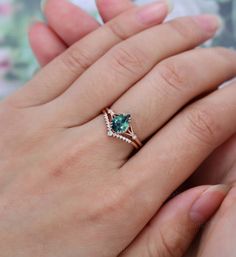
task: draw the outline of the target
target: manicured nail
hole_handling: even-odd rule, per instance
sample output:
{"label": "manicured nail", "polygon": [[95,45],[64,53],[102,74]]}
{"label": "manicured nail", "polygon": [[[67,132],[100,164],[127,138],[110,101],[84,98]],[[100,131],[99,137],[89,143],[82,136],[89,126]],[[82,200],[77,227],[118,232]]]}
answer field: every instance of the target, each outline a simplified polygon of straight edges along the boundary
{"label": "manicured nail", "polygon": [[194,19],[198,24],[201,28],[202,28],[207,32],[211,34],[215,34],[223,25],[223,21],[222,20],[219,16],[215,15],[202,15],[198,16],[195,16]]}
{"label": "manicured nail", "polygon": [[47,0],[41,0],[41,10],[44,12],[45,7]]}
{"label": "manicured nail", "polygon": [[150,25],[157,23],[157,22],[162,20],[173,8],[173,5],[172,5],[170,0],[160,0],[160,1],[141,7],[141,8],[138,12],[138,17],[141,21],[141,22],[145,24]]}
{"label": "manicured nail", "polygon": [[190,217],[193,222],[199,224],[203,224],[208,221],[211,216],[215,213],[220,206],[228,192],[230,191],[231,187],[230,187],[226,185],[217,185],[215,186],[210,186],[207,190],[203,192],[200,196],[194,203],[191,209],[190,213]]}

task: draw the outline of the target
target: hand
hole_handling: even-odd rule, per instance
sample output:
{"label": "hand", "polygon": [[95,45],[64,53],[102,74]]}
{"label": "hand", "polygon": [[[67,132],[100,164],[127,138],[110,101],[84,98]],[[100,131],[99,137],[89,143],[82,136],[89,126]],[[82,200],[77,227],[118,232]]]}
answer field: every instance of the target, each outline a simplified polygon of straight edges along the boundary
{"label": "hand", "polygon": [[235,256],[235,223],[236,207],[235,209],[236,190],[234,186],[230,191],[216,215],[214,217],[204,230],[200,238],[196,242],[194,246],[188,253],[185,257],[211,257],[218,256],[231,257]]}
{"label": "hand", "polygon": [[[221,256],[230,257],[235,256],[235,229],[236,222],[235,224],[236,206],[235,208],[236,190],[234,186],[230,192],[226,199],[222,205],[219,212],[214,218],[212,222],[208,226],[204,233],[203,239],[200,243],[199,252],[198,256],[206,256],[211,257],[216,255]],[[224,240],[221,239],[224,238]]]}
{"label": "hand", "polygon": [[[141,256],[148,252],[145,246],[148,238],[153,238],[149,229],[143,229],[171,193],[187,178],[209,153],[233,134],[236,128],[231,125],[232,119],[227,116],[235,113],[234,96],[234,86],[215,92],[190,105],[172,119],[169,119],[191,99],[209,89],[214,89],[223,81],[235,76],[235,53],[224,49],[196,50],[181,54],[179,53],[196,46],[213,35],[217,27],[217,20],[213,17],[184,18],[147,30],[120,43],[120,38],[129,37],[145,28],[140,19],[135,18],[137,10],[132,9],[76,44],[42,70],[38,75],[21,90],[2,103],[1,116],[3,137],[1,142],[3,179],[5,188],[2,198],[2,216],[1,231],[9,231],[9,236],[1,247],[3,256],[15,256],[17,248],[21,250],[25,256],[32,256],[37,251],[44,256],[68,256],[68,248],[71,256],[118,256],[134,239],[143,230],[138,243],[134,242],[132,247],[125,252],[130,256],[143,244]],[[103,117],[97,115],[101,109],[115,101],[112,109],[121,111],[130,110],[133,116],[135,130],[142,140],[152,137],[139,153],[129,158],[132,149],[128,145],[105,136]],[[183,71],[187,72],[190,67],[193,74],[183,90],[177,82],[173,67],[184,67]],[[156,253],[167,254],[162,251],[161,242],[166,242],[170,250],[168,237],[161,241],[161,236],[168,236],[167,227],[157,222],[158,226],[157,237]],[[218,188],[215,203],[219,203],[224,195],[223,190]],[[205,78],[198,76],[209,67],[208,62],[212,64]],[[120,29],[119,37],[111,33],[118,24]],[[191,221],[201,218],[194,209]],[[220,127],[214,134],[210,133],[215,126]],[[127,32],[127,21],[132,29]],[[85,55],[80,51],[86,51],[87,58],[81,59]],[[147,75],[146,75],[157,63],[159,64]],[[165,108],[166,112],[156,112]],[[226,108],[220,107],[226,102]],[[166,100],[161,102],[164,94]],[[187,210],[191,209],[192,201]],[[169,120],[168,125],[162,126]],[[107,35],[106,39],[100,35]],[[85,46],[90,46],[87,51]]]}
{"label": "hand", "polygon": [[[48,25],[42,23],[38,23],[31,27],[30,36],[32,47],[36,54],[40,63],[44,65],[55,58],[58,55],[65,51],[65,49],[90,32],[98,28],[99,24],[91,17],[78,7],[65,0],[47,0],[44,7],[46,17],[48,21]],[[236,172],[233,163],[235,163],[235,147],[236,137],[233,136],[213,153],[201,166],[191,179],[190,184],[195,186],[205,184],[216,184],[220,183],[233,184],[236,178]],[[129,0],[119,1],[114,0],[107,3],[106,0],[97,0],[97,4],[101,15],[105,22],[123,12],[134,6]],[[68,17],[65,17],[66,23],[61,23],[61,16],[65,16],[65,12]],[[42,47],[41,42],[47,41],[47,47]],[[86,27],[81,25],[86,24]],[[63,41],[63,45],[61,40],[61,38]]]}
{"label": "hand", "polygon": [[232,186],[232,188],[229,193],[216,216],[214,218],[204,230],[196,248],[191,252],[189,256],[206,257],[220,256],[231,257],[235,255],[235,245],[234,241],[235,237],[235,228],[236,205],[236,177],[235,154],[236,138],[235,135],[226,142],[215,150],[207,160],[206,159],[189,181],[192,186],[206,183],[210,184],[219,183],[225,183]]}
{"label": "hand", "polygon": [[[97,28],[98,24],[90,17],[83,12],[78,8],[64,0],[61,0],[60,5],[56,2],[52,0],[45,6],[45,11],[50,27],[54,29],[66,43],[61,48],[60,44],[61,40],[57,37],[55,41],[54,35],[45,25],[37,24],[31,29],[31,39],[33,47],[38,55],[39,60],[43,63],[47,62],[63,51],[66,47],[82,37],[87,33]],[[198,170],[198,171],[191,180],[192,185],[210,184],[223,183],[234,184],[236,171],[233,164],[235,159],[234,148],[235,150],[235,136],[228,141],[216,150],[204,163]],[[229,227],[226,231],[227,223],[231,227],[234,222],[235,211],[234,210],[234,189],[232,189],[225,203],[221,208],[219,214],[215,217],[215,221],[209,225],[215,229],[208,229],[201,241],[201,249],[204,249],[204,254],[206,251],[206,256],[214,256],[222,251],[225,251],[222,255],[226,256],[226,249],[229,249],[229,257],[235,249],[230,249],[229,246],[234,247],[234,244],[230,243],[234,236],[233,234],[229,236],[232,232]],[[113,16],[115,16],[126,9],[130,8],[131,4],[129,1],[122,1],[116,2],[110,1],[111,6],[107,6],[104,0],[100,0],[98,4],[102,18],[106,21]],[[61,23],[60,15],[66,8],[70,16],[66,18],[70,25],[65,27],[65,23]],[[49,44],[49,48],[42,48],[40,44],[37,43],[44,39],[48,38]],[[218,235],[229,239],[221,241],[223,245],[219,245]],[[86,23],[86,27],[80,26],[78,29],[78,24],[83,24]],[[47,51],[50,50],[50,55],[48,56]],[[225,243],[229,244],[228,246],[224,245]],[[72,35],[73,39],[70,38]],[[210,233],[212,231],[215,233]]]}

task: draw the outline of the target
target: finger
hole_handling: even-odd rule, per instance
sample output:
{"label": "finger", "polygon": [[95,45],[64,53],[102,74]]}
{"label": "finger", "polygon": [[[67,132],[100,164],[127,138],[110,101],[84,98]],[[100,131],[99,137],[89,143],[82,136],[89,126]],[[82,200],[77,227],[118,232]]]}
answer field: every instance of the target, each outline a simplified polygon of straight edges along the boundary
{"label": "finger", "polygon": [[159,208],[170,194],[192,174],[208,155],[229,138],[236,132],[236,109],[235,100],[236,88],[234,83],[232,85],[223,89],[216,91],[186,108],[157,133],[141,150],[123,166],[120,173],[128,187],[138,189],[139,195],[140,206],[145,205],[144,199],[156,199],[155,204],[150,204],[146,210],[151,216]]}
{"label": "finger", "polygon": [[43,8],[45,16],[49,25],[59,36],[67,45],[71,45],[89,33],[93,31],[99,27],[99,23],[87,13],[77,6],[73,4],[66,0],[47,0],[45,3]]}
{"label": "finger", "polygon": [[223,185],[218,185],[216,186],[203,186],[191,189],[179,195],[166,204],[138,237],[124,253],[119,257],[182,257],[183,255],[188,249],[192,241],[202,225],[206,223],[215,212],[217,211],[228,192],[229,188]]}
{"label": "finger", "polygon": [[213,152],[201,165],[189,180],[188,182],[192,185],[201,185],[205,183],[213,184],[216,183],[222,183],[233,184],[234,181],[236,181],[236,176],[234,167],[235,163],[236,149],[236,135],[234,135],[231,138]]}
{"label": "finger", "polygon": [[[75,5],[66,0],[52,1],[54,0],[48,0],[43,2],[42,8],[48,21],[48,25],[41,23],[37,23],[33,25],[30,29],[29,37],[32,49],[35,54],[37,59],[41,66],[45,66],[47,64],[56,57],[65,51],[68,45],[70,45],[79,40],[84,36],[99,27],[99,24],[88,14]],[[62,22],[62,16],[66,21],[67,22]]]}
{"label": "finger", "polygon": [[198,255],[196,256],[207,257],[221,256],[228,257],[235,257],[235,238],[236,234],[235,231],[236,221],[235,217],[236,213],[236,206],[235,202],[236,196],[236,188],[234,185],[227,195],[223,203],[218,211],[206,228],[205,227],[204,232],[200,240],[197,251]]}
{"label": "finger", "polygon": [[[95,22],[95,20],[83,11],[78,7],[66,0],[54,1],[50,0],[51,4],[49,5],[45,4],[46,15],[48,18],[48,25],[41,23],[34,24],[30,29],[29,37],[32,49],[35,54],[38,61],[41,66],[45,66],[47,64],[56,57],[65,51],[66,45],[75,43],[77,41],[87,34],[98,28],[99,24]],[[109,1],[108,7],[107,9],[107,4],[102,1],[98,1],[98,5],[101,10],[101,15],[106,21],[111,19],[115,17],[119,14],[127,10],[133,6],[130,0],[128,1],[119,1],[113,2]],[[66,11],[70,14],[68,18],[69,24],[61,22],[61,13]],[[60,37],[54,31],[59,31]],[[50,24],[51,19],[54,23]],[[46,45],[48,47],[41,47]]]}
{"label": "finger", "polygon": [[[214,16],[202,16],[198,17],[186,17],[177,19],[168,23],[163,24],[147,30],[123,42],[115,47],[93,65],[60,97],[55,100],[52,104],[56,112],[55,116],[66,118],[64,120],[60,119],[62,126],[70,127],[82,124],[90,120],[99,114],[101,110],[109,106],[131,87],[148,72],[159,62],[164,59],[183,51],[190,49],[198,45],[207,39],[213,36],[219,25],[218,19]],[[65,117],[65,113],[64,103],[68,106]]]}
{"label": "finger", "polygon": [[123,12],[135,6],[134,5],[131,1],[132,0],[121,0],[123,1],[117,0],[97,0],[96,2],[101,16],[104,22],[106,22],[110,20]]}
{"label": "finger", "polygon": [[31,26],[31,27],[29,31],[29,38],[32,49],[40,65],[43,66],[50,62],[53,59],[60,54],[65,51],[67,47],[63,41],[56,35],[54,31],[49,28],[48,26],[43,23],[39,22],[38,22]]}
{"label": "finger", "polygon": [[[8,101],[15,106],[19,106],[23,107],[39,105],[50,101],[61,94],[90,66],[99,58],[105,54],[110,48],[131,36],[145,29],[160,23],[166,17],[168,10],[168,5],[157,3],[159,4],[152,4],[145,7],[137,7],[122,14],[102,27],[81,40],[56,59],[51,62],[45,69],[41,70],[37,76],[35,76],[33,81],[28,83],[25,87],[21,89],[15,94],[8,98]],[[142,19],[140,14],[147,11],[149,12],[148,17],[151,19]],[[150,17],[150,8],[154,10],[153,16]],[[36,87],[37,83],[41,87]]]}
{"label": "finger", "polygon": [[[142,80],[134,86],[112,105],[111,109],[121,113],[130,113],[133,118],[133,126],[134,130],[139,137],[141,141],[145,140],[164,125],[171,117],[190,101],[194,98],[205,93],[215,89],[224,82],[236,76],[236,52],[220,48],[214,48],[210,49],[199,49],[190,51],[170,58],[160,63]],[[122,143],[122,149],[114,142],[115,149],[119,152],[122,150],[125,159],[133,147],[128,148]]]}

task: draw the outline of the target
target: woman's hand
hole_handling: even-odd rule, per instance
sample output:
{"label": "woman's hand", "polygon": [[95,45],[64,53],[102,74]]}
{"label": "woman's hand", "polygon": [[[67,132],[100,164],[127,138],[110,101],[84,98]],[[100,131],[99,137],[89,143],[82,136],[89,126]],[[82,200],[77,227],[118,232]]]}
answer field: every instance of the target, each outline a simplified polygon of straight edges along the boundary
{"label": "woman's hand", "polygon": [[[98,28],[99,24],[89,15],[78,7],[66,0],[48,0],[44,2],[44,10],[49,24],[37,23],[32,26],[29,34],[32,46],[37,58],[43,66],[60,54],[64,52],[67,48],[90,32]],[[190,184],[196,186],[204,184],[216,184],[220,183],[233,184],[236,178],[236,174],[233,163],[235,162],[235,147],[236,137],[233,136],[213,153],[201,166],[191,179]],[[119,1],[115,0],[97,0],[97,3],[101,16],[105,22],[123,12],[134,6],[130,0]],[[45,43],[46,40],[47,47],[42,47],[42,43]],[[68,22],[63,23],[61,21],[61,17]]]}
{"label": "woman's hand", "polygon": [[234,256],[235,252],[235,220],[236,210],[235,206],[236,192],[234,186],[230,191],[220,208],[220,209],[212,219],[204,230],[200,237],[196,241],[186,255],[183,256],[187,257],[210,257],[219,256],[230,257]]}
{"label": "woman's hand", "polygon": [[[98,25],[90,16],[77,7],[64,0],[57,1],[49,0],[45,6],[45,13],[48,20],[48,26],[40,23],[34,25],[31,29],[30,33],[32,45],[40,62],[45,64],[64,51],[65,49],[76,41],[82,38],[85,34],[97,29]],[[234,245],[231,241],[234,237],[234,231],[230,230],[233,227],[235,214],[234,207],[234,189],[232,189],[225,202],[222,206],[218,214],[210,224],[208,229],[202,234],[204,235],[201,241],[200,252],[205,253],[200,256],[213,256],[218,255],[231,256],[231,253],[234,252]],[[214,152],[201,166],[196,174],[191,180],[191,184],[197,185],[223,183],[230,184],[234,184],[236,178],[235,165],[233,165],[235,158],[235,136],[234,136]],[[117,15],[132,6],[131,1],[109,1],[109,6],[105,0],[99,0],[98,4],[102,18],[106,21]],[[64,17],[67,23],[62,23],[60,18],[66,9],[69,17]],[[45,37],[48,41],[47,48],[42,48],[40,42],[45,42]],[[218,239],[219,236],[226,238],[223,241]],[[180,206],[188,205],[185,200]],[[192,252],[189,256],[194,256],[198,254]],[[175,214],[176,209],[170,211]],[[187,211],[183,207],[183,213]],[[228,249],[229,254],[226,253],[226,249]],[[177,217],[174,222],[179,219]],[[157,238],[155,235],[152,238]],[[180,236],[183,235],[181,231]]]}
{"label": "woman's hand", "polygon": [[[48,65],[31,81],[22,89],[1,104],[1,179],[2,183],[0,231],[2,256],[81,256],[117,256],[133,243],[124,253],[125,256],[136,256],[137,248],[140,256],[169,256],[174,250],[177,257],[183,253],[188,242],[171,233],[190,227],[184,234],[189,239],[193,237],[197,225],[205,221],[219,205],[225,195],[225,187],[218,187],[206,192],[206,198],[202,194],[208,187],[195,189],[195,193],[187,200],[182,200],[186,205],[177,210],[181,201],[166,207],[166,215],[156,214],[157,222],[143,229],[160,208],[169,196],[196,168],[214,149],[236,132],[234,119],[236,110],[233,85],[197,100],[176,115],[189,101],[207,91],[216,89],[220,83],[236,75],[235,53],[227,50],[219,49],[199,49],[180,53],[198,45],[213,35],[218,27],[218,21],[215,17],[207,16],[180,19],[140,32],[149,27],[162,21],[166,15],[150,17],[151,11],[141,12],[134,8],[123,14],[77,43]],[[146,145],[136,154],[131,157],[132,149],[128,144],[106,137],[103,117],[98,113],[109,104],[116,112],[131,112],[134,119],[134,129],[143,141],[147,141]],[[178,253],[176,249],[176,242],[184,244]],[[170,210],[176,210],[176,216],[172,216]],[[147,240],[157,239],[156,245]],[[171,228],[175,225],[177,230]]]}

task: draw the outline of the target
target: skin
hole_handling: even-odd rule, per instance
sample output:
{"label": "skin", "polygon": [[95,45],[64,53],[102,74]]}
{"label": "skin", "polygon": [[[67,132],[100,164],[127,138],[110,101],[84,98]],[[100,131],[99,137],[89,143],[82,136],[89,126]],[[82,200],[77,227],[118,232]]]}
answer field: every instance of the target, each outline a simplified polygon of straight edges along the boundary
{"label": "skin", "polygon": [[[158,212],[172,192],[189,177],[208,155],[235,133],[236,128],[234,120],[236,108],[234,102],[235,88],[233,84],[227,88],[216,91],[190,104],[179,112],[189,101],[206,91],[215,89],[222,82],[235,76],[235,53],[224,49],[190,50],[215,34],[217,27],[215,18],[206,16],[198,18],[183,18],[146,30],[151,27],[137,18],[138,9],[131,9],[75,44],[45,67],[24,87],[1,103],[0,115],[3,122],[1,126],[2,137],[0,143],[1,153],[1,176],[2,190],[0,231],[2,256],[101,256],[137,256],[136,251],[140,247],[148,256],[181,256],[186,249],[185,241],[178,238],[173,242],[173,230],[168,231],[166,226],[160,231],[161,224],[176,224],[178,231],[187,227],[186,237],[191,239],[196,232],[194,228],[205,222],[221,203],[227,191],[217,188],[210,197],[215,204],[209,208],[209,199],[197,216],[190,215],[198,197],[208,188],[200,188],[187,200],[179,197],[186,206],[177,211],[178,202]],[[122,111],[129,110],[135,118],[134,129],[143,141],[149,139],[140,152],[131,154],[133,149],[124,143],[110,139],[105,135],[103,118],[99,114],[101,109],[113,103],[112,109]],[[195,74],[183,89],[182,81],[187,76],[175,77],[181,67],[188,67],[193,56],[196,60],[190,70]],[[211,64],[208,75],[199,78],[198,74],[202,74],[202,60],[208,60]],[[150,98],[153,94],[165,96],[166,101],[157,103],[156,98],[146,103],[147,93]],[[146,226],[156,213],[157,221],[151,224],[153,234]],[[168,109],[155,123],[151,118],[162,114],[156,110]],[[138,111],[135,99],[145,107]],[[192,84],[199,80],[199,92]],[[175,251],[180,241],[183,245],[179,252]],[[156,25],[163,20],[165,14],[156,20]],[[113,29],[119,27],[119,34]],[[189,35],[183,38],[183,31]],[[203,217],[196,222],[196,216]],[[150,245],[146,238],[152,238]],[[174,208],[176,216],[171,215]],[[172,42],[177,42],[174,49]],[[145,64],[140,70],[140,64]]]}
{"label": "skin", "polygon": [[[191,252],[190,255],[209,256],[214,256],[219,255],[219,251],[224,251],[221,256],[231,256],[234,251],[234,244],[229,243],[235,236],[231,228],[234,223],[234,217],[236,212],[235,205],[235,192],[234,185],[236,180],[235,153],[236,149],[235,144],[236,140],[235,136],[233,136],[221,146],[216,149],[204,162],[198,169],[188,183],[193,186],[195,185],[208,184],[224,183],[232,185],[233,188],[228,195],[224,204],[222,205],[220,210],[203,234],[204,235],[200,242],[200,252],[199,254]],[[65,1],[60,1],[64,4],[63,8],[70,8],[70,16],[67,20],[72,22],[67,28],[68,33],[64,33],[63,25],[56,17],[60,17],[61,13],[60,8],[54,8],[58,3],[56,3],[51,0],[45,7],[45,14],[48,19],[48,26],[52,28],[53,31],[58,31],[58,33],[64,42],[64,48],[70,45],[68,38],[68,34],[74,35],[76,41],[80,39],[85,35],[98,27],[98,24],[94,25],[94,20],[85,13],[81,14],[81,10]],[[105,22],[113,18],[122,12],[129,9],[133,4],[129,1],[109,1],[101,0],[97,2],[101,16]],[[31,41],[32,43],[34,38],[43,36],[43,33],[37,33],[37,27],[40,24],[35,24],[32,28],[30,35]],[[63,52],[52,39],[52,37],[46,41],[52,43],[51,51],[57,49],[57,50],[51,58],[52,60],[59,53]],[[36,55],[41,63],[47,63],[46,53],[42,51],[39,55]],[[40,47],[33,43],[32,46],[37,54],[37,49],[43,49]],[[180,79],[177,84],[186,84]],[[224,238],[228,240],[219,240],[218,235]],[[86,26],[80,25],[84,22],[86,22]],[[51,21],[55,16],[53,24]],[[185,74],[187,71],[180,71]],[[225,249],[228,249],[227,255]],[[69,18],[73,16],[73,20]],[[194,83],[198,83],[197,79]],[[227,241],[229,245],[225,245]],[[73,31],[74,27],[77,29]],[[46,24],[44,26],[48,28]]]}
{"label": "skin", "polygon": [[[100,27],[100,24],[83,10],[65,0],[51,0],[49,1],[45,1],[42,7],[48,24],[45,24],[41,22],[37,22],[30,27],[29,36],[32,48],[40,64],[43,66],[67,49],[70,46],[91,32]],[[97,3],[100,13],[104,22],[110,20],[118,15],[134,6],[135,5],[128,0],[119,1],[115,0],[98,0]],[[61,16],[68,22],[65,23],[61,22]],[[45,44],[46,41],[47,47],[43,48],[41,46]]]}

